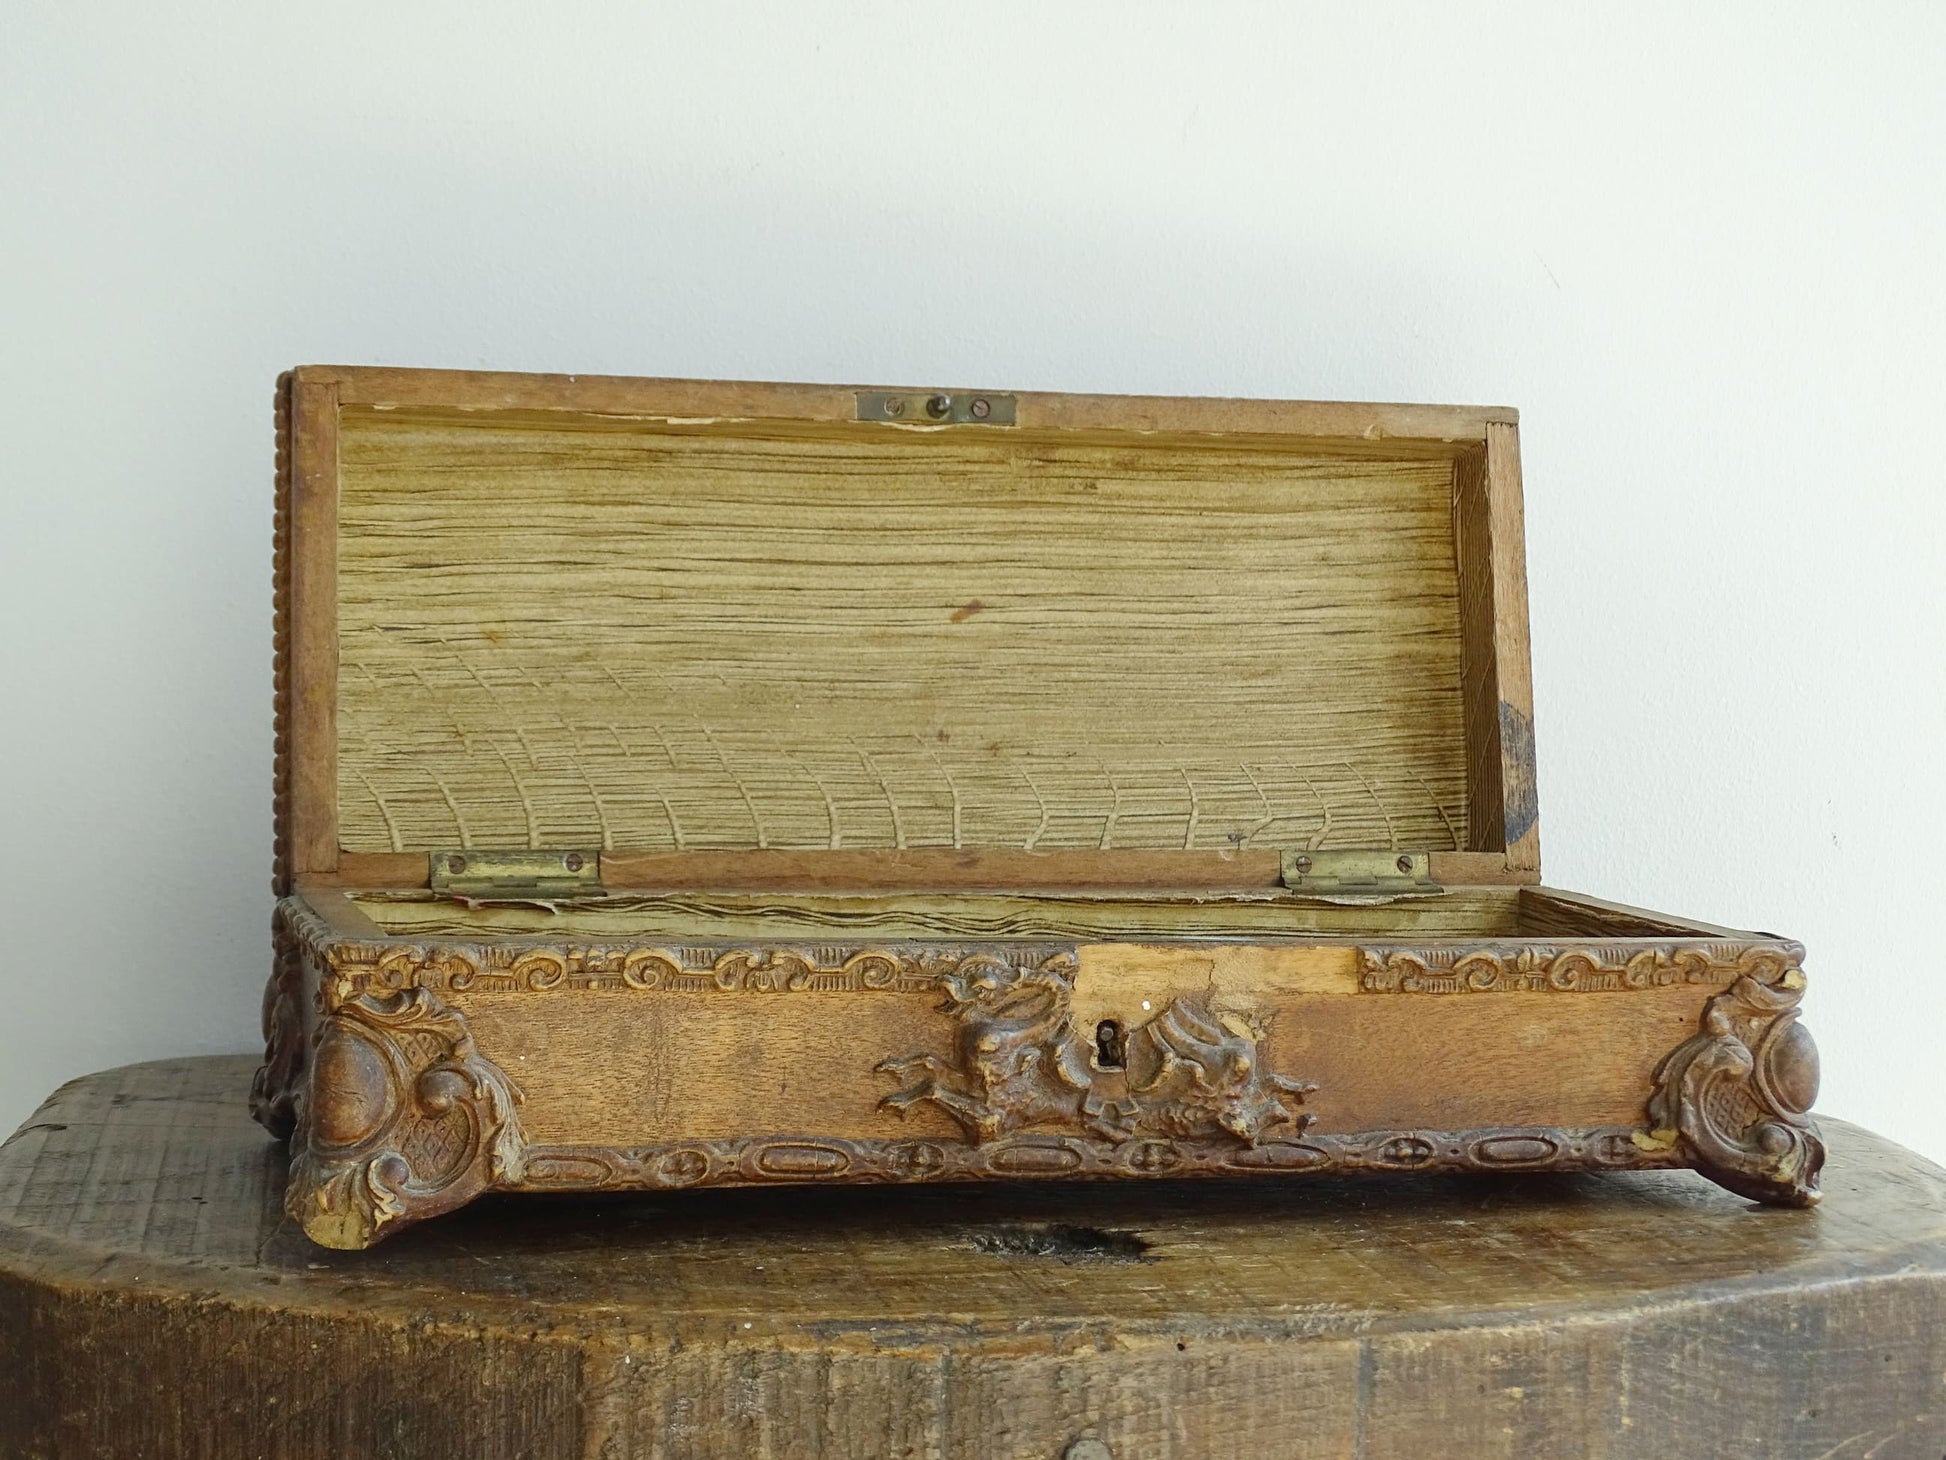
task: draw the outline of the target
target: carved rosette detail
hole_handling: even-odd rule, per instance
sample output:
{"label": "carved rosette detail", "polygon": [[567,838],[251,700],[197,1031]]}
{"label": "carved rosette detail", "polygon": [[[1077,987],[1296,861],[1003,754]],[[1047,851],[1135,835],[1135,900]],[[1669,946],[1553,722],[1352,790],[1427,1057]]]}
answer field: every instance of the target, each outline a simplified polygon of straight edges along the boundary
{"label": "carved rosette detail", "polygon": [[1071,1006],[1074,956],[1061,954],[1022,968],[996,957],[968,958],[941,978],[948,997],[941,1007],[955,1019],[954,1050],[948,1059],[924,1052],[884,1061],[878,1069],[908,1084],[880,1104],[901,1113],[922,1102],[934,1103],[960,1123],[973,1143],[993,1143],[1023,1130],[1058,1131],[1114,1143],[1132,1143],[1126,1163],[1132,1172],[1158,1173],[1174,1163],[1171,1140],[1225,1137],[1251,1147],[1274,1128],[1301,1134],[1315,1118],[1294,1108],[1316,1087],[1265,1070],[1254,1041],[1221,1025],[1198,997],[1179,996],[1150,1021],[1127,1034],[1125,1057],[1115,1068],[1101,1065],[1096,1049],[1074,1029]]}
{"label": "carved rosette detail", "polygon": [[1677,1145],[1701,1173],[1741,1196],[1772,1204],[1807,1206],[1819,1199],[1818,1176],[1826,1154],[1810,1112],[1819,1085],[1817,1048],[1796,1014],[1805,980],[1796,971],[1772,985],[1745,976],[1707,1003],[1700,1031],[1666,1057],[1656,1071],[1648,1110],[1655,1139]]}
{"label": "carved rosette detail", "polygon": [[461,1016],[424,989],[411,989],[388,995],[359,995],[328,1013],[318,1032],[286,1199],[287,1210],[314,1240],[327,1247],[363,1248],[396,1224],[435,1216],[464,1204],[491,1186],[520,1181],[525,1145],[516,1116],[520,1093],[503,1072],[479,1054]]}

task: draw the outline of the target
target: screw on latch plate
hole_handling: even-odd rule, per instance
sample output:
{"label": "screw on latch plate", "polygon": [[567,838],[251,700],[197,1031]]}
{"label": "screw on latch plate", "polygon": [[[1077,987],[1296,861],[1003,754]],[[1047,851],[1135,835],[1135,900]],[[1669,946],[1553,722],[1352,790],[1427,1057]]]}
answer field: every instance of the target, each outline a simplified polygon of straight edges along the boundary
{"label": "screw on latch plate", "polygon": [[1016,425],[1017,398],[1005,393],[933,390],[929,391],[860,391],[856,397],[856,418],[861,421],[905,422],[916,425]]}

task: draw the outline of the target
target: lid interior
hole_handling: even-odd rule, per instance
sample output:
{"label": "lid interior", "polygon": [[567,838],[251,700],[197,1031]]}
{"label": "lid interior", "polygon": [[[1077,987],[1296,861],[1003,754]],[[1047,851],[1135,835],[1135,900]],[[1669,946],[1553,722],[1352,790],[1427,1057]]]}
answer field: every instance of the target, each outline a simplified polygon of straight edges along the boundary
{"label": "lid interior", "polygon": [[693,419],[571,411],[480,410],[335,402],[333,810],[335,849],[348,858],[455,848],[586,847],[633,852],[1008,850],[1055,854],[1315,848],[1506,849],[1501,787],[1483,782],[1477,703],[1479,621],[1511,611],[1466,579],[1465,497],[1485,478],[1482,442],[1036,426],[1025,396],[1018,427],[926,429],[842,419]]}

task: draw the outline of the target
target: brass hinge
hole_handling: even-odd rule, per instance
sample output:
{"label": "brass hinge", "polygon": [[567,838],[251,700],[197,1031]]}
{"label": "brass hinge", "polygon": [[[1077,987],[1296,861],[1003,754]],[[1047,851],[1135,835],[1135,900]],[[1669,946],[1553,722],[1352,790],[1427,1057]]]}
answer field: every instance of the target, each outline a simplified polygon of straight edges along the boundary
{"label": "brass hinge", "polygon": [[594,851],[527,850],[489,851],[466,849],[430,853],[430,884],[433,891],[468,900],[503,901],[546,901],[602,894],[598,853]]}
{"label": "brass hinge", "polygon": [[1431,877],[1429,853],[1386,850],[1306,850],[1283,852],[1281,880],[1288,889],[1300,895],[1330,902],[1370,903],[1441,894],[1446,890]]}
{"label": "brass hinge", "polygon": [[856,418],[861,421],[892,422],[911,425],[1015,425],[1017,401],[1013,395],[990,392],[954,390],[923,391],[859,391],[856,396]]}

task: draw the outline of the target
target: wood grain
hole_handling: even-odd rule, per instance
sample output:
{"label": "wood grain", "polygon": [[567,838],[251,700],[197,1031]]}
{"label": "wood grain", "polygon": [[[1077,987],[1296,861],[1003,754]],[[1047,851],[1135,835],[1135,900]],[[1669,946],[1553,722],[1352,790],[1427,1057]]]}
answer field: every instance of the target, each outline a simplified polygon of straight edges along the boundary
{"label": "wood grain", "polygon": [[1018,433],[911,436],[880,427],[552,429],[347,413],[341,431],[339,766],[341,844],[361,853],[453,846],[595,846],[639,851],[780,848],[1212,849],[1294,845],[1460,848],[1466,837],[1457,608],[1446,463],[1316,459],[1296,450],[1216,444],[1089,446]]}
{"label": "wood grain", "polygon": [[1512,423],[1494,422],[1487,426],[1486,495],[1492,541],[1493,651],[1498,704],[1500,787],[1504,839],[1493,845],[1505,850],[1510,866],[1540,871],[1539,814],[1533,719],[1533,699],[1524,525],[1524,500],[1517,429]]}
{"label": "wood grain", "polygon": [[278,898],[289,894],[296,885],[290,841],[292,831],[291,794],[292,649],[291,622],[293,607],[292,578],[291,396],[293,384],[291,371],[278,376],[273,397],[273,427],[275,446],[273,522],[273,838],[272,891]]}
{"label": "wood grain", "polygon": [[[636,998],[615,1018],[619,994],[564,996],[468,992],[446,1000],[465,1017],[483,1055],[510,1073],[523,1092],[521,1130],[538,1144],[628,1148],[749,1136],[799,1136],[816,1143],[958,1137],[958,1127],[930,1105],[913,1106],[903,1117],[879,1104],[897,1085],[876,1070],[888,1052],[951,1050],[953,1033],[936,993],[838,992],[749,998],[732,1014],[720,993],[664,993]],[[1212,1010],[1268,1030],[1259,1048],[1265,1067],[1319,1085],[1307,1102],[1318,1135],[1534,1127],[1642,1127],[1650,1075],[1661,1058],[1694,1030],[1711,988],[1689,984],[1612,997],[1567,998],[1545,993],[1440,1000],[1394,997],[1380,1014],[1357,989],[1356,958],[1347,950],[1313,950],[1321,984],[1342,963],[1342,986],[1329,993],[1298,987],[1289,973],[1252,988],[1244,977],[1227,977]],[[1187,960],[1178,950],[1171,973],[1151,991],[1123,985],[1120,950],[1096,950],[1076,988],[1077,1023],[1113,1017],[1132,1029],[1144,1023],[1142,992],[1160,1009],[1183,987],[1185,964],[1230,971],[1220,951]],[[1379,1019],[1388,1033],[1382,1044],[1370,1032]]]}
{"label": "wood grain", "polygon": [[340,655],[338,624],[339,474],[339,412],[335,385],[299,379],[292,382],[289,416],[283,425],[289,434],[288,682],[281,708],[288,741],[287,837],[291,873],[298,875],[334,870],[338,855],[338,694]]}
{"label": "wood grain", "polygon": [[494,904],[469,908],[444,898],[356,896],[351,901],[397,939],[454,938],[466,941],[524,936],[667,940],[685,945],[738,940],[828,943],[855,940],[1062,939],[1167,936],[1256,940],[1329,935],[1350,938],[1483,938],[1514,933],[1518,925],[1518,888],[1481,888],[1373,907],[1300,902],[1285,895],[1082,896],[949,893],[859,896],[803,896],[676,893],[659,896],[620,896],[544,907]]}
{"label": "wood grain", "polygon": [[[1396,537],[1398,502],[1371,497],[1374,484],[1404,485],[1430,478],[1444,477],[1456,504],[1468,469],[1480,478],[1481,522],[1504,502],[1518,415],[1510,409],[1017,393],[1017,424],[1003,429],[864,424],[856,421],[857,387],[311,366],[290,371],[280,397],[280,508],[290,507],[280,531],[279,743],[279,890],[307,883],[416,885],[420,880],[402,854],[426,846],[584,842],[639,858],[644,885],[709,886],[721,878],[721,853],[752,849],[788,859],[795,850],[890,854],[893,885],[920,887],[941,867],[945,886],[978,885],[962,870],[924,860],[928,852],[1032,851],[1076,866],[1063,885],[1166,885],[1139,861],[1143,853],[1208,849],[1226,858],[1257,844],[1391,845],[1483,860],[1449,881],[1537,880],[1536,845],[1510,859],[1494,839],[1492,816],[1505,814],[1505,795],[1476,808],[1469,801],[1493,789],[1477,782],[1501,734],[1476,727],[1478,695],[1465,690],[1465,711],[1423,715],[1414,696],[1449,699],[1458,679],[1435,664],[1440,653],[1463,656],[1467,683],[1480,682],[1476,667],[1509,647],[1486,640],[1487,655],[1469,645],[1495,613],[1518,612],[1520,624],[1491,627],[1525,652],[1524,596],[1509,597],[1504,562],[1500,585],[1460,573],[1453,558],[1469,527],[1466,512],[1454,512],[1444,534],[1415,528],[1371,557],[1372,542]],[[367,628],[396,651],[402,637],[432,638],[439,673],[430,680],[409,651],[388,662],[407,682],[387,686],[381,713],[434,723],[433,737],[456,737],[465,761],[486,764],[485,834],[475,836],[466,811],[480,787],[443,784],[450,746],[357,740],[341,703],[335,723],[321,727],[319,700],[337,697],[336,674],[368,675],[372,665],[343,652],[337,617],[341,549],[359,550],[365,535],[355,520],[333,534],[344,453],[355,439],[414,433],[474,444],[500,457],[502,492],[482,519],[465,493],[495,491],[463,449],[445,459],[435,443],[417,464],[428,480],[414,483],[407,463],[391,461],[392,485],[408,498],[457,488],[468,523],[492,533],[495,513],[513,545],[505,562],[475,552],[437,513],[407,525],[425,533],[389,563],[403,579]],[[641,631],[658,632],[664,608],[644,606],[632,592],[593,601],[593,616],[570,612],[575,587],[614,586],[614,572],[573,549],[593,543],[617,558],[612,534],[582,528],[564,538],[549,506],[563,478],[612,476],[617,457],[633,457],[629,471],[661,478],[649,494],[616,479],[565,501],[571,515],[602,496],[621,496],[619,526],[666,508],[673,491],[689,529],[705,534],[702,555],[624,569],[624,590],[658,571],[685,612],[695,609],[694,567],[715,565],[761,584],[754,624],[773,646],[747,655],[739,645],[698,655],[695,643],[641,645]],[[513,615],[499,624],[500,647],[537,623],[585,639],[562,665],[558,642],[483,669],[444,636],[445,624],[417,622],[418,609],[498,565],[512,567],[528,588],[558,567],[567,571],[536,617]],[[792,703],[770,694],[779,662],[789,662],[804,611],[829,613],[816,597],[853,579],[862,583],[863,599],[842,605],[824,638],[860,681],[908,682],[930,701],[956,694],[981,701],[960,744],[928,705],[900,704],[874,718],[871,697],[852,694],[834,717],[824,705],[805,715],[800,691],[807,682],[841,694],[857,684],[799,668],[783,673]],[[1104,607],[1092,591],[1117,573],[1136,580],[1148,564],[1157,580],[1114,590],[1133,613],[1098,643],[1085,614],[1062,623],[1063,602],[1032,579],[1009,583],[997,603],[980,594],[999,568],[1067,567],[1051,540],[1084,543],[1100,537],[1107,557],[1065,584],[1085,611]],[[1287,644],[1276,643],[1279,607],[1302,602],[1315,583],[1329,602],[1334,552],[1345,558],[1349,582],[1390,580],[1375,609],[1357,589],[1331,612],[1349,615],[1350,630],[1335,624],[1299,623]],[[731,478],[776,488],[792,477],[804,495],[763,518],[757,541],[724,549],[723,533],[750,535],[732,491],[723,514],[697,504]],[[490,699],[509,691],[495,676],[502,670],[514,681],[513,696],[566,679],[570,704],[531,705],[481,726],[476,708],[455,716],[445,676],[460,675],[462,700],[476,690]],[[941,580],[916,601],[893,585],[930,564],[903,554],[899,511],[914,511],[919,546],[936,543],[969,586]],[[650,682],[631,684],[612,670],[590,717],[574,682],[618,632]],[[1265,572],[1280,543],[1304,549],[1253,617],[1246,604],[1249,572]],[[895,477],[885,531],[874,536],[875,520],[829,536],[820,531],[828,512],[868,511]],[[711,716],[667,708],[697,687],[668,684],[666,659],[700,673]],[[963,542],[961,528],[999,520],[981,511],[1021,505],[1011,555],[992,551],[1006,536],[992,530]],[[1194,660],[1201,669],[1172,677],[1161,696],[1142,693],[1164,646],[1167,655]],[[669,473],[684,439],[700,460],[714,441],[716,475]],[[811,568],[808,601],[776,596],[794,588],[765,578],[766,569]],[[1217,724],[1182,724],[1199,717],[1200,677],[1219,679]],[[1095,700],[1094,724],[1079,723],[1085,712],[1059,702],[1071,681]],[[1519,556],[1516,465],[1512,533],[1502,521],[1494,552]],[[1256,871],[1212,862],[1219,885],[1257,885]],[[1331,656],[1345,647],[1366,658],[1368,673],[1351,672]],[[1044,745],[1039,742],[1049,710],[1073,723]],[[1117,516],[1149,524],[1127,543],[1118,539]],[[1290,706],[1265,680],[1277,679],[1309,696]],[[693,829],[682,820],[684,800],[699,793],[703,809]],[[1248,725],[1249,697],[1263,687],[1261,728]],[[777,745],[804,745],[808,737],[817,750],[779,761]],[[379,778],[339,757],[340,749],[379,764]],[[1119,513],[1129,492],[1151,494],[1147,509]],[[977,816],[991,804],[993,826],[966,829],[968,806]],[[725,725],[733,725],[753,746],[725,748]],[[799,529],[821,544],[823,553],[803,558]],[[928,490],[952,497],[949,511],[934,511]],[[741,508],[777,507],[758,490]],[[1295,730],[1273,721],[1292,707],[1300,719]],[[753,605],[730,603],[725,619],[732,624]],[[997,682],[1007,693],[980,699],[978,686]],[[835,478],[853,496],[834,503],[830,484]],[[1058,641],[1066,637],[1081,647],[1064,661]],[[1074,531],[1064,531],[1062,512],[1080,511]],[[524,466],[508,444],[530,443]],[[523,491],[539,509],[530,521],[522,506]],[[958,633],[939,638],[935,615]],[[638,843],[633,834],[652,822],[656,832]],[[866,673],[891,657],[891,675]],[[1080,497],[1108,493],[1091,511]],[[659,712],[645,721],[640,710],[653,700]],[[1354,546],[1348,556],[1337,551],[1345,533]],[[1018,683],[1037,674],[1043,682],[1031,690]],[[480,766],[468,764],[460,776],[477,778]],[[815,885],[835,886],[847,869]],[[466,625],[488,627],[476,611]],[[403,793],[386,778],[410,780]],[[1214,548],[1223,562],[1201,563]],[[383,869],[368,878],[360,862]],[[637,546],[656,536],[635,532]],[[889,622],[872,616],[890,606]]]}
{"label": "wood grain", "polygon": [[1465,732],[1470,845],[1477,848],[1504,848],[1506,827],[1500,773],[1497,671],[1495,661],[1491,518],[1486,495],[1486,454],[1484,448],[1460,456],[1453,465],[1453,509],[1457,572],[1460,582],[1462,698]]}
{"label": "wood grain", "polygon": [[[600,852],[601,885],[612,890],[811,893],[975,890],[1036,891],[1118,890],[1231,892],[1281,887],[1281,854],[1267,850],[1139,850],[1026,852],[1000,849],[747,849],[719,852]],[[379,889],[423,888],[429,884],[426,854],[341,852],[337,869],[304,877],[304,886]],[[1504,855],[1492,852],[1446,851],[1429,854],[1432,880],[1451,888],[1532,883],[1533,871],[1509,868]]]}
{"label": "wood grain", "polygon": [[1462,619],[1462,696],[1464,706],[1471,847],[1504,852],[1509,867],[1538,876],[1540,866],[1522,494],[1516,428],[1494,422],[1488,426],[1485,449],[1458,457],[1453,471],[1454,513]]}
{"label": "wood grain", "polygon": [[1367,906],[1308,902],[1268,889],[1069,889],[1057,893],[859,890],[814,893],[676,889],[656,894],[622,893],[554,905],[489,904],[470,908],[426,893],[314,890],[305,902],[329,918],[352,917],[375,934],[381,926],[404,936],[449,936],[465,940],[535,936],[828,938],[836,934],[881,937],[1137,937],[1148,931],[1191,937],[1399,940],[1422,936],[1470,940],[1502,936],[1580,939],[1710,938],[1732,943],[1772,937],[1625,906],[1554,888],[1479,885],[1438,896]]}
{"label": "wood grain", "polygon": [[[293,372],[300,381],[334,386],[346,404],[381,410],[488,411],[503,415],[604,416],[620,420],[773,419],[848,422],[854,418],[857,392],[885,386],[828,385],[307,365]],[[1448,455],[1445,446],[1482,441],[1488,424],[1516,424],[1519,413],[1508,407],[1489,407],[1014,392],[1021,425],[1079,431],[1292,435],[1398,452],[1418,447],[1430,455]]]}
{"label": "wood grain", "polygon": [[[1213,891],[1275,888],[1281,885],[1281,853],[1267,849],[1163,850],[1127,848],[1103,852],[920,848],[882,849],[746,849],[728,852],[604,852],[599,860],[603,885],[614,890],[706,889],[715,892],[939,891],[969,889],[1018,892],[1093,887],[1159,891],[1193,889]],[[400,885],[367,880],[363,886]]]}
{"label": "wood grain", "polygon": [[1603,936],[1633,938],[1678,933],[1734,940],[1769,937],[1774,935],[1743,931],[1603,900],[1581,893],[1550,887],[1523,887],[1516,919],[1524,932],[1536,936]]}
{"label": "wood grain", "polygon": [[1759,1210],[1687,1173],[1332,1179],[1097,1187],[780,1191],[486,1202],[366,1254],[319,1252],[282,1215],[283,1154],[241,1114],[251,1061],[237,1057],[131,1067],[64,1086],[0,1152],[0,1454],[43,1460],[318,1460],[381,1455],[434,1460],[701,1460],[707,1457],[1057,1460],[1078,1438],[1098,1438],[1118,1460],[1475,1460],[1591,1454],[1610,1460],[1757,1454],[1772,1460],[1927,1460],[1946,1448],[1946,1172],[1857,1128],[1831,1122],[1827,1204],[1814,1212]]}

